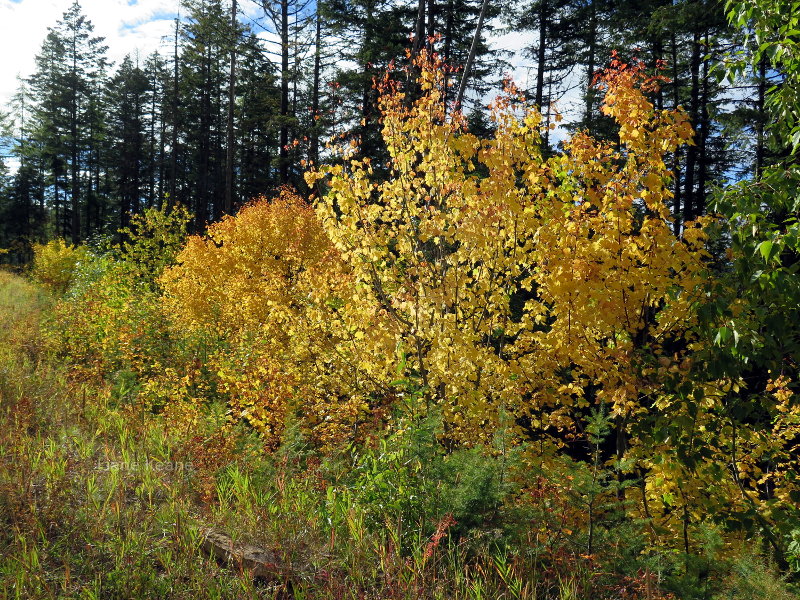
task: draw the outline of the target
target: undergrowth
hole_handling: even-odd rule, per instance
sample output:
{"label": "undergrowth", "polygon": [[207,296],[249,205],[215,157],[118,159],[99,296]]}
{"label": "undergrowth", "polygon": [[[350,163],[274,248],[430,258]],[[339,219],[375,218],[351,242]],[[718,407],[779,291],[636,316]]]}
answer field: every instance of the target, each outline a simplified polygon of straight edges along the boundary
{"label": "undergrowth", "polygon": [[[297,428],[288,428],[278,451],[265,454],[259,435],[242,423],[232,423],[220,403],[155,411],[120,389],[120,377],[90,381],[59,361],[44,341],[39,323],[53,310],[48,294],[19,277],[0,273],[0,538],[0,595],[9,598],[388,598],[539,599],[668,598],[785,599],[796,597],[759,553],[719,558],[709,540],[707,556],[684,557],[650,548],[640,532],[609,509],[595,527],[595,552],[587,553],[586,518],[578,483],[583,476],[577,466],[564,461],[563,472],[537,472],[519,468],[518,451],[505,451],[502,438],[490,448],[446,452],[437,441],[437,419],[408,419],[403,427],[332,454],[320,454]],[[202,534],[207,527],[223,530],[234,539],[258,545],[275,556],[274,577],[255,581],[247,571],[220,565],[201,551]]]}

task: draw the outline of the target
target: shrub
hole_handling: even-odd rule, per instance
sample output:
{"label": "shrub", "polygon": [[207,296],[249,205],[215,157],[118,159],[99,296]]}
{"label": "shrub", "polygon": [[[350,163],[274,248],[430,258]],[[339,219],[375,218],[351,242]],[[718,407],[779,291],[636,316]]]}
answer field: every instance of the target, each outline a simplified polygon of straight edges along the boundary
{"label": "shrub", "polygon": [[213,340],[204,359],[215,381],[216,389],[228,399],[233,417],[246,420],[262,433],[268,446],[274,448],[280,443],[287,420],[297,419],[319,444],[332,445],[352,437],[357,423],[364,418],[374,385],[353,367],[360,362],[351,359],[353,352],[360,352],[350,310],[369,311],[372,307],[353,300],[352,280],[338,252],[332,246],[313,209],[293,192],[284,189],[277,198],[255,200],[238,213],[210,226],[206,235],[192,236],[177,258],[177,265],[166,270],[160,282],[164,289],[164,306],[177,335]]}
{"label": "shrub", "polygon": [[527,422],[533,430],[581,428],[586,409],[594,402],[605,401],[620,423],[643,411],[641,396],[659,393],[660,384],[639,366],[668,352],[662,340],[683,337],[693,325],[690,305],[699,299],[703,273],[703,230],[688,223],[682,240],[673,233],[667,203],[671,195],[666,155],[691,139],[692,132],[685,112],[657,110],[646,96],[656,83],[637,65],[616,64],[603,78],[606,93],[603,111],[620,125],[619,148],[579,132],[565,143],[567,152],[548,158],[542,153],[541,116],[512,86],[493,105],[494,136],[483,140],[467,132],[462,118],[448,114],[443,100],[445,75],[438,58],[422,54],[416,60],[422,93],[412,101],[388,74],[382,86],[383,137],[390,155],[388,178],[376,172],[369,157],[361,159],[350,146],[341,149],[341,161],[308,175],[308,181],[328,187],[316,206],[329,236],[347,264],[364,300],[382,308],[387,317],[378,324],[363,321],[356,327],[373,347],[367,367],[377,380],[391,377],[396,347],[406,356],[404,375],[416,379],[426,398],[424,407],[441,406],[451,437],[461,442],[489,442],[505,412]]}
{"label": "shrub", "polygon": [[[127,381],[124,387],[129,390],[139,390],[136,380],[159,376],[165,368],[180,362],[166,327],[156,282],[165,266],[171,264],[184,241],[190,213],[178,206],[171,210],[147,209],[132,219],[131,227],[124,231],[125,239],[119,247],[96,253],[81,249],[81,262],[76,262],[70,273],[72,288],[69,293],[57,306],[50,324],[51,337],[57,350],[73,364],[76,373],[89,378],[111,376],[117,384]],[[125,393],[124,397],[131,398],[133,394]]]}
{"label": "shrub", "polygon": [[31,273],[32,277],[58,294],[63,294],[67,290],[75,275],[77,269],[88,257],[88,250],[81,246],[73,246],[60,239],[56,239],[44,244],[34,244],[34,258]]}
{"label": "shrub", "polygon": [[191,213],[181,204],[171,208],[165,205],[161,208],[146,208],[143,213],[132,216],[130,227],[122,230],[123,240],[120,248],[124,263],[132,278],[141,283],[154,283],[167,266],[174,264],[176,257],[186,242],[188,226],[192,219]]}

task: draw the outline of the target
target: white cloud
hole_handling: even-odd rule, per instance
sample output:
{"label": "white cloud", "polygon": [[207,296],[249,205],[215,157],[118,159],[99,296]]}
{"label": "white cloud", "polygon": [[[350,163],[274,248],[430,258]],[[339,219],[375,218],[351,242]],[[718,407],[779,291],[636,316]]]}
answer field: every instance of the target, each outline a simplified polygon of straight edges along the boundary
{"label": "white cloud", "polygon": [[[105,43],[109,47],[108,58],[118,64],[125,55],[138,53],[142,60],[155,49],[168,47],[173,24],[173,20],[178,13],[180,0],[81,0],[82,11],[95,26],[94,34],[106,38]],[[17,88],[16,75],[24,77],[31,75],[35,68],[35,58],[47,33],[47,28],[55,25],[72,4],[72,0],[0,0],[0,56],[4,57],[0,64],[0,107],[5,107]]]}

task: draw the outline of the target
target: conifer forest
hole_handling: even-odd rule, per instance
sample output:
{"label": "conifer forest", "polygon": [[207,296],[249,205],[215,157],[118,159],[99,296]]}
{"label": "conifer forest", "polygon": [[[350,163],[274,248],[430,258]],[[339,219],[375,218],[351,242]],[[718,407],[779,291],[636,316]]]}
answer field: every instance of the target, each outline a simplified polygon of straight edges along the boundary
{"label": "conifer forest", "polygon": [[113,43],[96,32],[91,11],[72,0],[42,38],[32,71],[17,77],[16,91],[0,109],[0,598],[140,599],[521,600],[788,600],[800,597],[800,2],[792,0],[181,0],[157,51],[115,58]]}

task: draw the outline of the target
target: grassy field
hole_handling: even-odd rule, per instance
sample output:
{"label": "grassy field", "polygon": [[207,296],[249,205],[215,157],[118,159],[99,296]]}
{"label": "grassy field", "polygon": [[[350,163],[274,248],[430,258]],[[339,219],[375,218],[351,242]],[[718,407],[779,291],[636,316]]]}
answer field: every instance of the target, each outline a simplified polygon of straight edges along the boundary
{"label": "grassy field", "polygon": [[[312,477],[297,477],[297,460],[264,461],[248,450],[248,433],[227,430],[210,415],[193,432],[167,431],[164,420],[138,411],[130,405],[113,406],[111,389],[96,383],[76,382],[49,357],[38,326],[51,301],[37,287],[16,276],[0,273],[0,500],[0,596],[7,598],[337,598],[498,597],[498,586],[514,588],[514,596],[529,595],[513,577],[513,565],[498,565],[500,569],[470,571],[458,561],[467,557],[463,551],[436,552],[436,543],[421,539],[418,551],[407,557],[398,556],[399,540],[389,527],[382,536],[367,535],[363,516],[351,508],[345,495],[337,497]],[[273,577],[254,580],[247,571],[221,566],[200,551],[201,528],[211,525],[268,550],[275,557]],[[563,582],[568,598],[571,583]]]}
{"label": "grassy field", "polygon": [[[379,470],[374,462],[354,485],[344,457],[324,461],[301,446],[287,447],[272,456],[260,453],[257,437],[245,428],[228,424],[223,410],[211,410],[192,419],[155,415],[129,400],[116,383],[75,378],[51,354],[40,326],[53,302],[40,288],[17,276],[0,273],[0,598],[350,598],[354,599],[483,598],[575,599],[700,597],[784,600],[797,597],[763,560],[751,555],[717,567],[702,583],[685,584],[685,595],[669,578],[664,557],[625,562],[624,531],[603,551],[605,561],[540,545],[532,527],[527,543],[514,547],[501,543],[502,532],[489,527],[458,538],[447,534],[456,524],[448,517],[435,524],[434,535],[424,535],[405,521],[409,507],[391,507],[379,492],[408,475],[405,461]],[[201,544],[206,527],[224,531],[238,541],[255,544],[270,557],[265,577],[254,579],[248,569],[219,564],[204,553]],[[481,481],[478,462],[459,466],[462,488],[475,487]],[[357,495],[372,494],[372,509]],[[381,461],[392,454],[384,447]]]}
{"label": "grassy field", "polygon": [[275,597],[275,590],[267,586],[255,588],[251,579],[223,569],[201,556],[198,537],[200,525],[215,515],[198,513],[191,474],[166,467],[174,464],[168,439],[155,421],[146,421],[102,403],[103,388],[70,381],[69,374],[48,359],[39,334],[39,320],[49,303],[47,297],[34,286],[17,277],[0,272],[0,473],[0,596],[7,598],[196,598]]}

